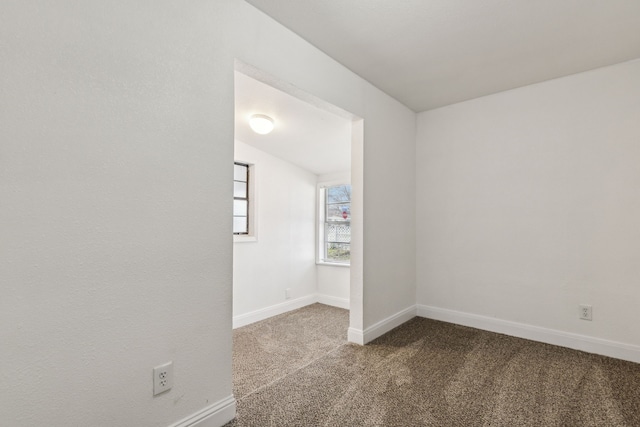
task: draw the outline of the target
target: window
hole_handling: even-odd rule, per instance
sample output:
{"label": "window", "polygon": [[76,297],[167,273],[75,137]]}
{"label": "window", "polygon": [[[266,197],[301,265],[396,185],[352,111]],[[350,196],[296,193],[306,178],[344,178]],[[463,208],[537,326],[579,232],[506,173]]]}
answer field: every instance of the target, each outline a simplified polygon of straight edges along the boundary
{"label": "window", "polygon": [[240,163],[234,163],[234,193],[233,216],[233,231],[234,235],[249,235],[249,165]]}
{"label": "window", "polygon": [[351,185],[334,185],[320,188],[320,197],[322,209],[320,213],[321,224],[320,241],[320,262],[333,263],[349,264],[350,260],[351,226]]}

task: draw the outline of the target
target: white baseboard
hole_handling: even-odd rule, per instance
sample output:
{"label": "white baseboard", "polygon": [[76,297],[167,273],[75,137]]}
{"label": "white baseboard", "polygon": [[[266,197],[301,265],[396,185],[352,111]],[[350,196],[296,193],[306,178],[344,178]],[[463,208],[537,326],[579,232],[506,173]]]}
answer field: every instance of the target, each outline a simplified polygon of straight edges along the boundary
{"label": "white baseboard", "polygon": [[222,426],[236,417],[236,399],[232,396],[227,397],[180,421],[171,425],[170,427],[218,427]]}
{"label": "white baseboard", "polygon": [[348,333],[348,341],[354,343],[362,345],[368,343],[388,332],[394,328],[406,322],[416,316],[416,306],[411,306],[382,320],[369,327],[364,329],[364,331],[353,328],[349,328]]}
{"label": "white baseboard", "polygon": [[484,316],[424,305],[417,305],[417,316],[457,324],[531,340],[601,355],[633,362],[640,363],[640,346],[633,345],[572,333],[504,320]]}
{"label": "white baseboard", "polygon": [[287,301],[248,313],[233,317],[233,327],[234,329],[290,311],[318,302],[316,294],[306,296]]}
{"label": "white baseboard", "polygon": [[365,344],[383,335],[398,326],[406,322],[416,316],[416,306],[414,305],[401,311],[378,322],[364,330],[364,342]]}
{"label": "white baseboard", "polygon": [[364,339],[364,331],[360,329],[349,327],[348,330],[348,342],[350,342],[356,344],[363,345],[365,344]]}
{"label": "white baseboard", "polygon": [[345,298],[341,298],[323,294],[317,294],[317,302],[327,305],[345,309],[350,309],[350,303],[349,299]]}

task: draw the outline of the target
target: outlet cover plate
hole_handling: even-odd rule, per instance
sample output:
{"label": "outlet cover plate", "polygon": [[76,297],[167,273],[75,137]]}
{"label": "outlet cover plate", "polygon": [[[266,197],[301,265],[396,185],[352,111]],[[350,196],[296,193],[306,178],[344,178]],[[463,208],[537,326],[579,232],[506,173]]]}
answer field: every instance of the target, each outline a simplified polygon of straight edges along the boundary
{"label": "outlet cover plate", "polygon": [[592,307],[591,305],[581,304],[580,306],[579,304],[579,309],[580,319],[585,320],[592,321]]}
{"label": "outlet cover plate", "polygon": [[172,361],[165,364],[153,368],[153,394],[154,396],[164,392],[172,388],[173,386],[173,363]]}

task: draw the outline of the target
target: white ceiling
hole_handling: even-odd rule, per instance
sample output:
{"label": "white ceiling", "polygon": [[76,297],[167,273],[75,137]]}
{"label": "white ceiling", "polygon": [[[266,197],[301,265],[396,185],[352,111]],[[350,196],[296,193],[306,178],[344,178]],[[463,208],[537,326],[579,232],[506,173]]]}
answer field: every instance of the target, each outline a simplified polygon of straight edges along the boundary
{"label": "white ceiling", "polygon": [[[341,117],[236,71],[235,76],[235,138],[254,147],[299,166],[317,175],[349,171],[351,167],[351,120]],[[267,135],[258,135],[249,128],[249,117],[254,114],[265,114],[274,119],[275,129]]]}
{"label": "white ceiling", "polygon": [[640,57],[640,0],[321,0],[246,0],[301,36],[350,69],[417,112]]}

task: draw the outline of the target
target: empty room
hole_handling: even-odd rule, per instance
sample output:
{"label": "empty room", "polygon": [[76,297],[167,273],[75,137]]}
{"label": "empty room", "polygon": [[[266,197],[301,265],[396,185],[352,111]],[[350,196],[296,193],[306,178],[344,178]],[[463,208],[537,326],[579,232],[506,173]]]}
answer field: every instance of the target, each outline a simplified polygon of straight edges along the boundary
{"label": "empty room", "polygon": [[[634,0],[483,0],[324,0],[79,1],[5,0],[0,5],[0,384],[0,425],[13,427],[426,426],[640,426],[640,206],[640,2]],[[328,114],[321,122],[340,122],[350,135],[350,162],[331,170],[296,164],[295,149],[315,160],[327,155],[338,137],[324,137],[327,149],[316,152],[292,144],[277,155],[239,133],[237,121],[250,118],[237,110],[238,72]],[[246,114],[271,117],[271,142],[281,143],[285,130],[307,126],[310,139],[323,133],[288,114],[258,110],[256,103]]]}

